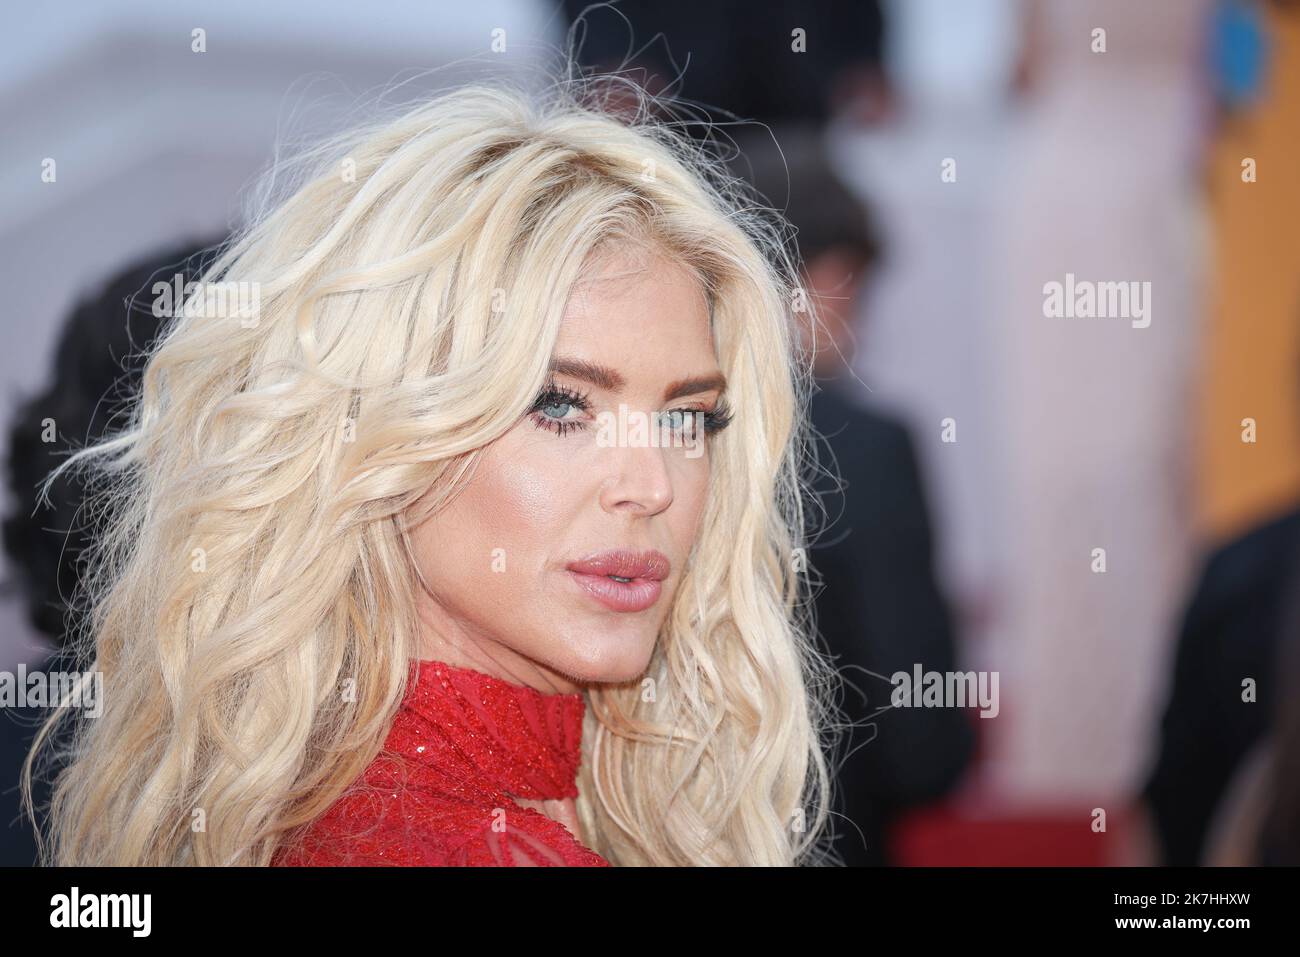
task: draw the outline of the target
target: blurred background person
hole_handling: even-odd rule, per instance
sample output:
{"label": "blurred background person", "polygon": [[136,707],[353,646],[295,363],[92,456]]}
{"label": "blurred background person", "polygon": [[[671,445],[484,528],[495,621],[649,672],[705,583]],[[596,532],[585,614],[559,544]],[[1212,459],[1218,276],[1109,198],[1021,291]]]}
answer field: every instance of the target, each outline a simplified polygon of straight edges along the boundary
{"label": "blurred background person", "polygon": [[[1212,6],[1207,0],[1154,4],[1044,0],[1027,6],[1023,108],[1007,146],[998,201],[994,357],[1005,517],[999,616],[993,638],[1008,703],[991,749],[990,786],[1004,804],[1048,808],[1084,821],[1095,807],[1116,809],[1138,789],[1153,743],[1166,656],[1194,555],[1192,467],[1194,378],[1202,341],[1206,227],[1199,195],[1208,109],[1205,49]],[[1049,318],[1045,310],[1048,283],[1069,284],[1069,275],[1088,283],[1149,284],[1144,318],[1134,297],[1125,314],[1092,318]]]}
{"label": "blurred background person", "polygon": [[800,330],[819,388],[810,402],[819,470],[812,484],[818,503],[810,509],[815,538],[807,556],[813,569],[816,619],[821,638],[847,682],[842,706],[852,730],[841,744],[836,765],[836,851],[849,866],[897,863],[889,845],[890,832],[903,812],[937,801],[953,789],[973,756],[975,735],[964,712],[953,708],[891,708],[892,674],[914,670],[948,672],[956,668],[955,632],[949,606],[936,581],[928,498],[907,427],[863,402],[868,396],[852,370],[861,294],[881,253],[866,210],[835,173],[817,127],[777,127],[738,138],[736,168],[794,227],[810,308],[795,312],[804,322]]}
{"label": "blurred background person", "polygon": [[[164,328],[171,314],[155,315],[154,283],[196,282],[221,239],[214,237],[165,250],[119,272],[104,284],[87,292],[61,326],[53,364],[44,388],[20,405],[6,438],[6,484],[9,502],[2,526],[7,573],[3,583],[6,597],[23,606],[35,638],[23,663],[32,671],[76,670],[64,654],[66,635],[74,633],[85,610],[77,601],[83,554],[107,516],[87,514],[83,508],[84,486],[79,477],[65,475],[52,485],[48,498],[41,499],[39,485],[71,447],[80,447],[106,435],[116,422],[116,403],[137,387],[143,371],[142,356]],[[18,774],[37,730],[40,708],[0,709],[0,866],[30,866],[36,862],[36,843],[29,820],[21,812]],[[38,804],[49,795],[44,778],[36,790]]]}
{"label": "blurred background person", "polygon": [[894,0],[883,7],[888,29],[882,58],[893,109],[878,123],[864,124],[852,112],[838,115],[828,131],[835,168],[872,209],[889,253],[859,305],[866,318],[853,367],[877,405],[909,424],[933,494],[937,572],[962,624],[961,633],[977,664],[994,590],[1002,520],[995,470],[998,432],[991,405],[992,323],[990,233],[998,210],[995,190],[1011,106],[1007,93],[1013,78],[1019,21],[1016,0]]}
{"label": "blurred background person", "polygon": [[[1295,706],[1300,699],[1294,634],[1300,633],[1300,507],[1216,550],[1206,562],[1185,614],[1175,651],[1173,673],[1160,727],[1159,749],[1143,791],[1145,817],[1137,820],[1152,831],[1135,835],[1145,843],[1136,862],[1182,866],[1255,860],[1266,814],[1271,761],[1284,756],[1282,784],[1293,789],[1295,753],[1275,748],[1295,749]],[[1273,853],[1294,852],[1293,836],[1275,832],[1267,838],[1279,842]],[[1283,808],[1295,809],[1295,794],[1283,795]]]}

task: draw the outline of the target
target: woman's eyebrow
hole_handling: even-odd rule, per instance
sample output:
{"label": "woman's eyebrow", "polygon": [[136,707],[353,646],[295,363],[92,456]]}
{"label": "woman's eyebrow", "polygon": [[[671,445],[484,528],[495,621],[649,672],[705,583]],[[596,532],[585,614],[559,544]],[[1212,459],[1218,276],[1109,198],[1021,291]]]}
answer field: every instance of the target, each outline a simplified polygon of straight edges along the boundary
{"label": "woman's eyebrow", "polygon": [[615,370],[605,366],[583,360],[564,358],[554,358],[550,364],[550,370],[555,373],[579,379],[590,383],[608,391],[619,392],[627,382],[622,375]]}
{"label": "woman's eyebrow", "polygon": [[[551,360],[550,369],[553,373],[567,376],[584,381],[611,392],[619,392],[626,386],[626,379],[616,370],[606,366],[584,360],[562,357]],[[665,389],[664,401],[714,390],[724,392],[727,384],[725,377],[719,372],[676,380]]]}
{"label": "woman's eyebrow", "polygon": [[669,401],[678,398],[714,390],[721,392],[725,391],[727,385],[725,377],[720,372],[711,374],[686,378],[671,383],[665,391],[664,400]]}

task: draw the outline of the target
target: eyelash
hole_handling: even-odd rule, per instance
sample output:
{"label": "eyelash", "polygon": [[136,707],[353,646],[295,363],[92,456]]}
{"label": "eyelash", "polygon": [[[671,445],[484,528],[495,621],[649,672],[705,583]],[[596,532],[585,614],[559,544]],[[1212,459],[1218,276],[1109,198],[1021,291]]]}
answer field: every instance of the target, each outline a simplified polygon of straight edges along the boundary
{"label": "eyelash", "polygon": [[[537,427],[562,436],[574,429],[585,430],[589,423],[560,421],[541,414],[541,410],[552,405],[570,405],[585,413],[591,410],[590,396],[552,382],[546,386],[538,396],[528,413]],[[735,416],[726,399],[720,399],[712,410],[703,410],[684,408],[665,410],[666,413],[701,413],[705,436],[714,435],[729,425]]]}
{"label": "eyelash", "polygon": [[570,405],[585,413],[590,411],[591,406],[588,394],[580,394],[573,390],[551,382],[539,394],[530,411],[534,424],[541,428],[561,436],[574,429],[585,429],[587,424],[582,422],[568,422],[551,419],[541,414],[541,410],[552,405]]}

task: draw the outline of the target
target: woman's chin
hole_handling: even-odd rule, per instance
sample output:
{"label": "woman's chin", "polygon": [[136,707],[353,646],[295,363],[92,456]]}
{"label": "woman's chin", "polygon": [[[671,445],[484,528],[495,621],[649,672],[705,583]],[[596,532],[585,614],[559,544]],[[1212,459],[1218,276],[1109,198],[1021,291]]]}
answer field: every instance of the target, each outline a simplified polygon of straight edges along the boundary
{"label": "woman's chin", "polygon": [[605,684],[620,684],[640,680],[645,673],[654,650],[655,636],[629,636],[625,638],[605,635],[600,637],[600,647],[575,649],[551,666],[582,685]]}

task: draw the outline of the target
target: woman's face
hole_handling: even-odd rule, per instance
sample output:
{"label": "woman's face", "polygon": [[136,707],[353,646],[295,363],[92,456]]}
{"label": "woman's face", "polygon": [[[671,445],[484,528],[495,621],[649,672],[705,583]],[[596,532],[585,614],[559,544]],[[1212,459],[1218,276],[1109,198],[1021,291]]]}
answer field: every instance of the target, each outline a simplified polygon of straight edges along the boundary
{"label": "woman's face", "polygon": [[707,305],[699,281],[678,262],[616,249],[597,260],[568,303],[551,364],[552,377],[533,410],[485,450],[465,490],[411,535],[416,558],[431,594],[422,594],[420,611],[425,627],[423,656],[470,667],[545,691],[572,691],[588,683],[630,681],[644,674],[696,536],[709,481],[708,433],[725,426],[724,383],[713,348]]}

